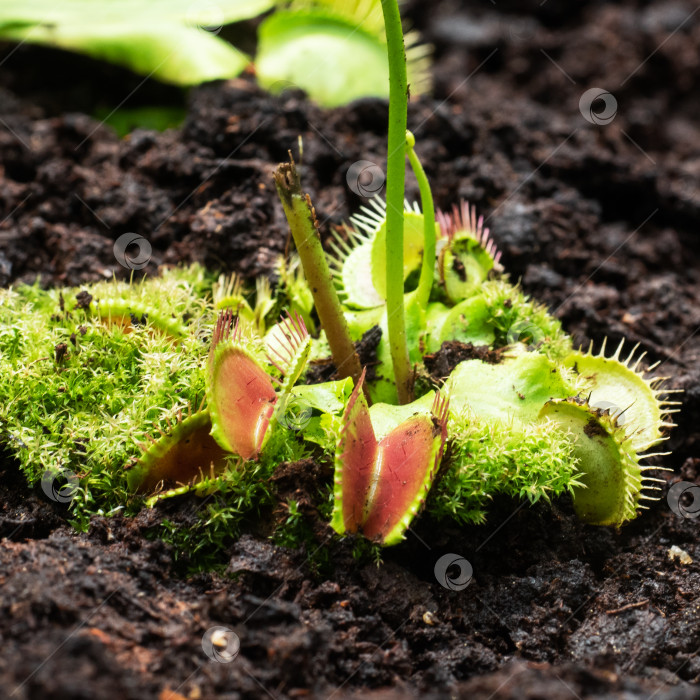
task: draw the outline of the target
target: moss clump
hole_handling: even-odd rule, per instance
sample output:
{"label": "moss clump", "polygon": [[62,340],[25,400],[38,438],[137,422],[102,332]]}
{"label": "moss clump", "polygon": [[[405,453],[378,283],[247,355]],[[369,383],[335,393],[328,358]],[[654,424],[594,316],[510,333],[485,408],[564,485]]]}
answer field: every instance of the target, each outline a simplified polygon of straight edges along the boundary
{"label": "moss clump", "polygon": [[[200,404],[204,395],[203,363],[207,352],[201,336],[207,332],[211,314],[205,294],[210,282],[201,268],[169,271],[160,277],[137,284],[105,282],[84,289],[42,290],[38,285],[0,291],[0,441],[10,446],[31,486],[40,481],[45,471],[76,473],[81,484],[70,505],[75,524],[84,527],[90,514],[125,507],[131,513],[138,507],[127,485],[127,470],[141,455],[140,445],[151,432],[166,431],[179,413]],[[104,315],[97,310],[118,306],[124,310],[137,309],[138,319],[124,323],[124,316]]]}

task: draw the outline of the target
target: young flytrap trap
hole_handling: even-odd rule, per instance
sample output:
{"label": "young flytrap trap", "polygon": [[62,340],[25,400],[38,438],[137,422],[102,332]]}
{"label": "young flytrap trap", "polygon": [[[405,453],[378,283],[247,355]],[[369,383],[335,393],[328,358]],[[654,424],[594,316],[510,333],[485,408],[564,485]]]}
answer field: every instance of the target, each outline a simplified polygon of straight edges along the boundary
{"label": "young flytrap trap", "polygon": [[[73,523],[84,528],[92,514],[135,513],[141,508],[189,494],[206,495],[194,524],[162,523],[171,541],[192,551],[218,546],[238,533],[244,518],[255,518],[275,504],[274,474],[281,464],[310,458],[334,466],[333,485],[318,488],[316,505],[338,535],[357,534],[380,546],[397,544],[422,508],[438,519],[482,524],[490,500],[498,493],[533,503],[569,492],[577,515],[585,523],[616,527],[632,519],[660,490],[648,472],[662,468],[648,462],[670,428],[677,403],[635,348],[577,350],[557,320],[510,281],[482,219],[467,202],[437,214],[412,134],[406,130],[407,96],[406,67],[398,6],[388,0],[382,3],[391,76],[386,199],[371,198],[323,250],[314,210],[293,160],[279,166],[273,175],[297,253],[279,262],[273,285],[264,277],[249,291],[235,275],[216,278],[198,266],[165,270],[157,277],[136,282],[100,282],[80,291],[23,286],[0,291],[0,443],[17,458],[29,483],[48,484],[55,496],[69,487]],[[436,378],[425,366],[443,348],[457,346],[469,357]],[[289,500],[287,521],[277,524],[280,542],[296,542],[287,529],[303,536],[298,504]],[[418,182],[421,204],[404,202],[406,156]],[[329,355],[336,371],[331,381],[311,384],[312,368]],[[372,360],[363,366],[358,349],[370,345]]]}

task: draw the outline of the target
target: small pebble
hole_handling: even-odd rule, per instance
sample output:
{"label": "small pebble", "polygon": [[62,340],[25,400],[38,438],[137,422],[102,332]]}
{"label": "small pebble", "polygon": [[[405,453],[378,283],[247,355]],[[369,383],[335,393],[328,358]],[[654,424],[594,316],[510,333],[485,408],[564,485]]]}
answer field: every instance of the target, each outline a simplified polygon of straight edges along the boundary
{"label": "small pebble", "polygon": [[424,623],[430,626],[435,626],[438,622],[437,617],[430,611],[426,611],[423,615],[423,619]]}
{"label": "small pebble", "polygon": [[683,565],[691,564],[693,560],[688,553],[684,550],[675,545],[673,545],[668,551],[667,553],[670,560],[673,561],[677,560]]}

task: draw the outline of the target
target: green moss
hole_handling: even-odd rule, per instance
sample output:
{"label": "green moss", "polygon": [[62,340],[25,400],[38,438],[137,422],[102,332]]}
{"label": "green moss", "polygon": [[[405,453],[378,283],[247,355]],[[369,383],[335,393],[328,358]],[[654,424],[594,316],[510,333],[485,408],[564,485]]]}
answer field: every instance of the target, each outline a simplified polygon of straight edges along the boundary
{"label": "green moss", "polygon": [[[194,331],[197,321],[206,322],[207,307],[201,298],[205,278],[201,269],[193,268],[187,273],[181,270],[141,284],[101,283],[82,290],[43,291],[37,286],[2,291],[0,318],[0,440],[9,444],[31,485],[36,484],[47,469],[72,471],[80,477],[80,489],[70,508],[78,525],[85,525],[90,514],[124,505],[133,513],[124,467],[141,454],[136,441],[154,429],[167,429],[167,421],[189,405],[198,405],[204,394],[203,360],[204,346]],[[82,291],[109,304],[117,299],[153,309],[145,323],[127,327],[109,322],[94,313],[84,294],[82,304],[75,296]],[[170,321],[184,324],[186,318],[190,323],[190,332],[173,343]],[[165,329],[151,321],[155,318],[170,319]],[[149,298],[152,306],[146,307],[143,299]]]}
{"label": "green moss", "polygon": [[173,511],[172,515],[150,530],[149,537],[162,540],[173,547],[173,557],[180,572],[187,575],[208,570],[217,570],[223,573],[229,561],[228,551],[230,547],[250,523],[256,523],[263,517],[268,517],[275,500],[270,478],[275,465],[265,461],[249,462],[242,466],[234,460],[226,473],[215,479],[209,479],[189,495],[187,500]]}
{"label": "green moss", "polygon": [[450,424],[450,433],[453,440],[449,463],[445,467],[432,492],[427,507],[432,514],[441,518],[449,517],[463,523],[483,523],[486,519],[487,507],[494,495],[503,494],[518,499],[526,498],[531,504],[543,499],[547,500],[573,488],[577,483],[578,470],[572,457],[573,449],[564,433],[543,429],[538,425],[523,425],[516,422],[481,420],[468,410]]}

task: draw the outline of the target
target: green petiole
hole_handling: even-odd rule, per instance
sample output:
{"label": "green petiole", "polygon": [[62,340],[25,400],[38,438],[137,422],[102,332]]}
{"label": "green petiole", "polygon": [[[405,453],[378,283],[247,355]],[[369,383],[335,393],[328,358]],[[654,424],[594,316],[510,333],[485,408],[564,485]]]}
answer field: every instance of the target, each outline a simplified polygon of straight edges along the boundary
{"label": "green petiole", "polygon": [[434,203],[428,179],[414,149],[415,145],[415,137],[410,131],[406,131],[406,148],[411,166],[418,183],[421,197],[421,204],[424,220],[424,247],[420,278],[416,294],[416,302],[423,307],[427,307],[434,279],[436,244],[436,232]]}
{"label": "green petiole", "polygon": [[405,49],[399,9],[396,0],[382,0],[388,54],[390,85],[386,190],[386,289],[388,337],[399,402],[403,404],[411,402],[413,393],[411,365],[409,359],[404,308],[403,244],[405,170],[405,148],[408,95]]}
{"label": "green petiole", "polygon": [[347,324],[333,281],[317,228],[315,212],[308,195],[302,193],[300,180],[290,153],[290,163],[280,164],[274,174],[275,183],[288,221],[321,324],[325,332],[338,373],[341,379],[350,375],[358,385],[362,372],[360,361],[349,334]]}

